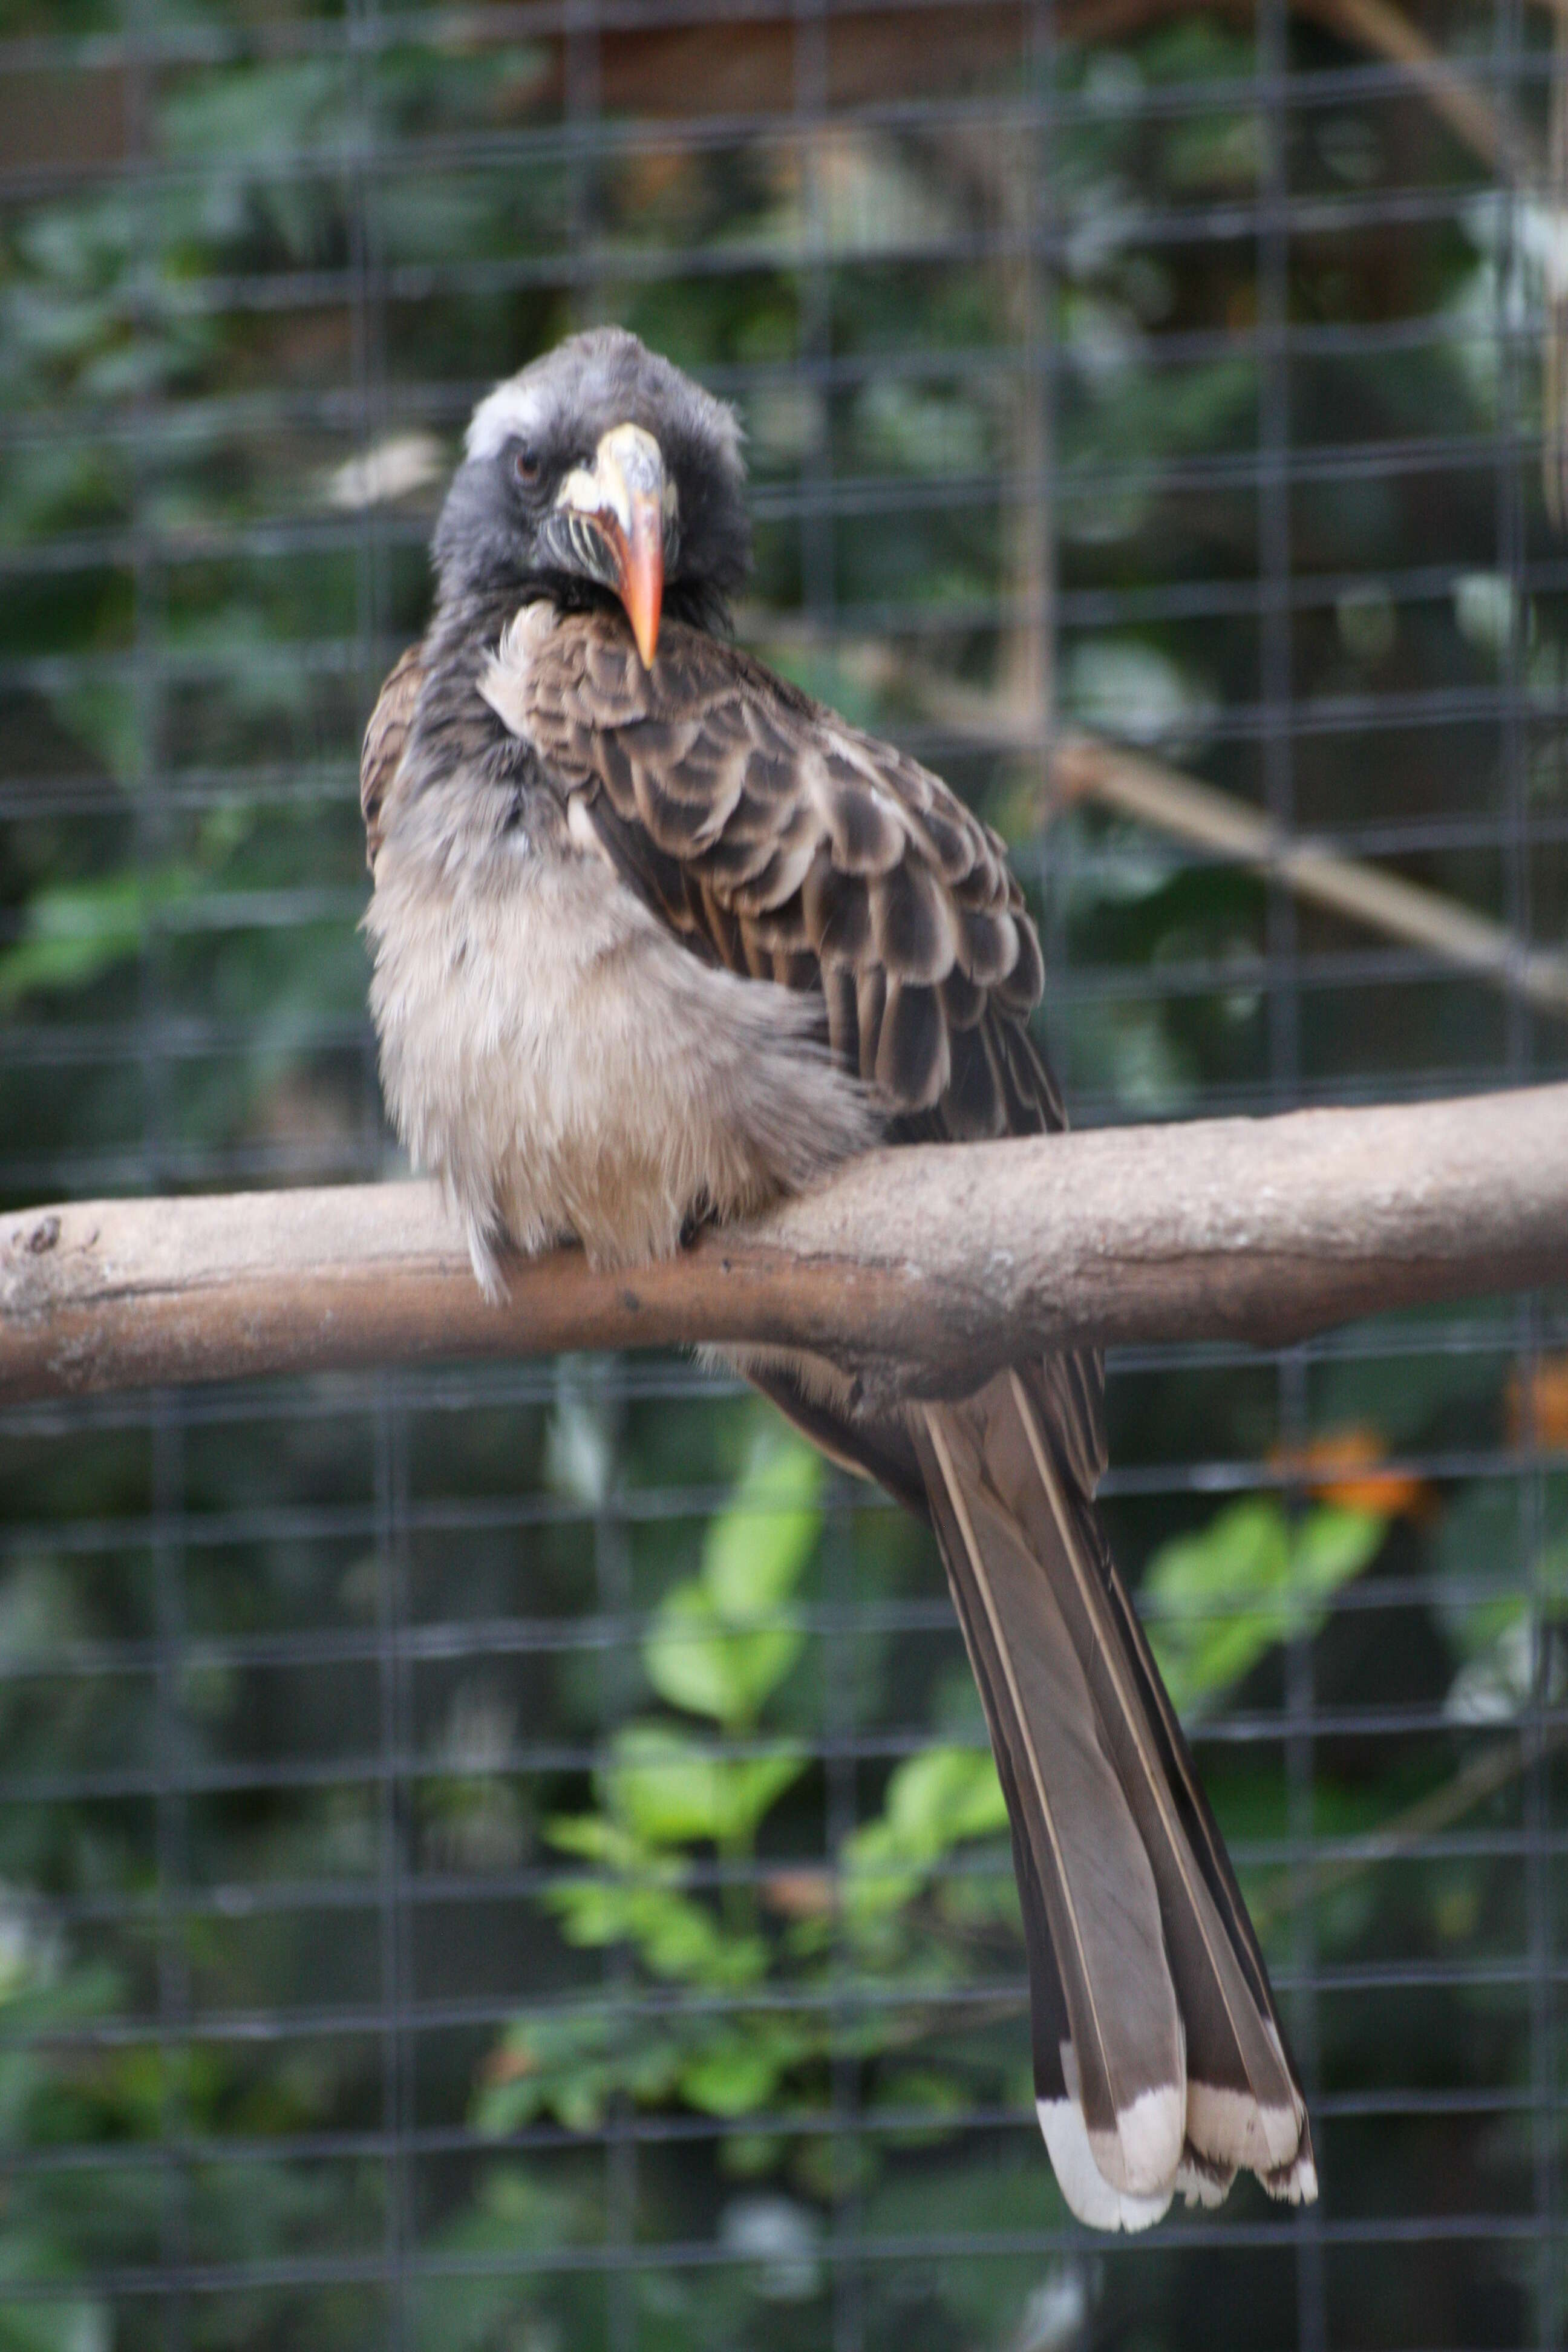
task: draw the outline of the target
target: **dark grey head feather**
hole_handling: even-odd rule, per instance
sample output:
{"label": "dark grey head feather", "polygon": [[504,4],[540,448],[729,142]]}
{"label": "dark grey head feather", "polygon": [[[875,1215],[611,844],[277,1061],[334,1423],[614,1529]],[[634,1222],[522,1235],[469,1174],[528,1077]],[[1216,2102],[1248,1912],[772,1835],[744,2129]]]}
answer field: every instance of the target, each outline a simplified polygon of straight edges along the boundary
{"label": "dark grey head feather", "polygon": [[[741,429],[734,412],[626,330],[602,327],[572,337],[495,388],[477,408],[468,430],[466,459],[455,477],[435,537],[435,552],[443,596],[540,585],[567,604],[592,602],[600,593],[589,582],[562,572],[540,530],[557,486],[574,467],[590,462],[602,436],[619,424],[637,424],[658,440],[679,502],[679,552],[666,577],[666,607],[677,615],[710,625],[721,620],[749,572],[751,553]],[[533,460],[533,480],[519,480],[519,458]]]}

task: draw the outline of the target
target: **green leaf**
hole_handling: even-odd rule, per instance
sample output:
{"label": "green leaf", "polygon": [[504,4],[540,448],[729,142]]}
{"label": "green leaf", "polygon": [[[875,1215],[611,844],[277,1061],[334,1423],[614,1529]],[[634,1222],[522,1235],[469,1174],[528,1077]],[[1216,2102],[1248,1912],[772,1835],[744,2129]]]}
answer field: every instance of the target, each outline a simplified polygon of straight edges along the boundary
{"label": "green leaf", "polygon": [[682,2096],[700,2112],[724,2116],[736,2116],[763,2110],[774,2104],[781,2084],[790,2069],[811,2053],[814,2039],[793,2021],[768,2013],[752,2018],[723,2021],[705,2037],[704,2045],[682,2066],[679,2086]]}
{"label": "green leaf", "polygon": [[[715,1911],[683,1891],[681,1865],[663,1856],[623,1822],[595,1813],[558,1818],[547,1825],[546,1834],[552,1846],[602,1864],[596,1874],[573,1878],[551,1889],[544,1898],[571,1944],[598,1948],[620,1942],[632,1946],[651,1973],[664,1979],[731,1988],[753,1982],[767,1968],[767,1948],[758,1935],[734,1929]],[[802,1769],[802,1759],[788,1759],[791,1774]]]}
{"label": "green leaf", "polygon": [[[1324,1504],[1307,1512],[1298,1524],[1293,1556],[1294,1581],[1299,1602],[1319,1602],[1330,1600],[1340,1586],[1360,1573],[1376,1555],[1388,1524],[1387,1514]],[[1315,1624],[1321,1622],[1321,1610],[1302,1609],[1303,1620]]]}
{"label": "green leaf", "polygon": [[597,2128],[613,2096],[625,2092],[648,2104],[669,2097],[678,2080],[683,2052],[674,2037],[642,2020],[636,2025],[596,2004],[519,2021],[510,2028],[489,2063],[486,2083],[474,2105],[478,2129],[500,2137],[548,2112],[570,2130],[586,2132]]}
{"label": "green leaf", "polygon": [[1161,1612],[1150,1629],[1151,1641],[1177,1710],[1197,1714],[1246,1673],[1277,1643],[1318,1631],[1334,1591],[1369,1564],[1380,1549],[1388,1523],[1385,1514],[1322,1505],[1304,1512],[1293,1526],[1277,1497],[1254,1497],[1228,1506],[1203,1531],[1166,1544],[1154,1556],[1144,1579],[1143,1592]]}
{"label": "green leaf", "polygon": [[727,1631],[705,1587],[689,1581],[675,1588],[663,1601],[644,1643],[644,1665],[654,1689],[670,1705],[710,1718],[731,1730],[748,1727],[763,1701],[794,1664],[802,1643],[799,1632],[788,1627],[763,1627],[740,1634]]}
{"label": "green leaf", "polygon": [[151,875],[126,868],[98,880],[58,887],[38,892],[27,905],[21,939],[0,955],[0,1009],[37,989],[80,987],[114,964],[139,953],[159,912],[193,891],[196,880],[190,868],[173,865]]}
{"label": "green leaf", "polygon": [[641,2105],[665,2104],[677,2097],[701,2113],[730,2117],[774,2105],[792,2071],[819,2053],[823,2032],[809,2021],[767,2011],[717,2019],[689,2017],[669,2025],[611,2015],[600,2005],[584,2006],[519,2021],[510,2027],[489,2061],[473,2112],[478,2129],[500,2136],[548,2113],[574,2132],[597,2129],[614,2096],[629,2096]]}
{"label": "green leaf", "polygon": [[995,1835],[1008,1826],[1005,1802],[992,1755],[973,1748],[941,1748],[906,1760],[890,1777],[881,1815],[859,1828],[846,1841],[843,1855],[845,1916],[852,1927],[864,1933],[904,1909],[918,1895],[932,1870],[953,1846],[967,1840]]}
{"label": "green leaf", "polygon": [[931,1749],[900,1764],[889,1781],[885,1810],[889,1822],[909,1850],[938,1856],[962,1840],[998,1833],[1008,1826],[1005,1807],[994,1760],[988,1752],[971,1748],[945,1748]]}
{"label": "green leaf", "polygon": [[616,1867],[634,1867],[639,1859],[636,1844],[618,1825],[597,1813],[557,1817],[547,1823],[545,1832],[549,1843],[559,1850]]}
{"label": "green leaf", "polygon": [[614,1761],[603,1778],[606,1806],[635,1836],[656,1847],[710,1841],[722,1848],[750,1842],[767,1811],[805,1768],[805,1757],[797,1748],[760,1758],[725,1759],[671,1726],[646,1723],[627,1727],[616,1740]]}
{"label": "green leaf", "polygon": [[709,1527],[700,1578],[679,1584],[666,1596],[643,1646],[648,1680],[666,1702],[738,1731],[748,1727],[799,1657],[805,1636],[797,1626],[755,1622],[786,1604],[814,1551],[821,1531],[820,1458],[798,1440],[769,1436],[738,1484],[732,1500]]}
{"label": "green leaf", "polygon": [[569,1943],[597,1948],[617,1943],[631,1944],[652,1974],[664,1979],[731,1987],[753,1981],[765,1966],[765,1952],[757,1937],[727,1934],[713,1913],[676,1889],[661,1885],[616,1879],[581,1880],[552,1890],[547,1898]]}
{"label": "green leaf", "polygon": [[822,1457],[799,1439],[770,1431],[737,1486],[731,1503],[710,1524],[703,1549],[702,1580],[722,1621],[733,1624],[782,1605],[791,1597],[820,1537],[821,1524]]}

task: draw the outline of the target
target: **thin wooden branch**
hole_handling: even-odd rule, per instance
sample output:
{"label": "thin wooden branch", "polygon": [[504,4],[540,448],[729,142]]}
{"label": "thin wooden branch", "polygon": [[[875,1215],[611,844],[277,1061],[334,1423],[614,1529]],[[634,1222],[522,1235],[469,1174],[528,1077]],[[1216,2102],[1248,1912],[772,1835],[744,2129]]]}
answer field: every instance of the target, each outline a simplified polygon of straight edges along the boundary
{"label": "thin wooden branch", "polygon": [[[1466,71],[1447,59],[1425,31],[1388,0],[1288,0],[1293,14],[1318,26],[1346,45],[1405,68],[1414,85],[1465,145],[1500,178],[1531,185],[1540,178],[1541,160],[1531,134],[1509,110],[1493,101]],[[1059,37],[1090,45],[1128,38],[1163,20],[1194,14],[1191,0],[1068,0],[1057,19]],[[1218,12],[1246,25],[1255,21],[1255,0],[1219,0]],[[1568,6],[1568,0],[1542,0],[1546,6]]]}
{"label": "thin wooden branch", "polygon": [[1481,161],[1504,179],[1531,184],[1541,176],[1541,161],[1531,135],[1506,108],[1491,101],[1463,70],[1447,60],[1427,34],[1388,0],[1290,0],[1295,13],[1312,21],[1347,43],[1406,68],[1434,110]]}
{"label": "thin wooden branch", "polygon": [[1237,859],[1289,886],[1302,899],[1429,951],[1563,1019],[1568,1019],[1568,958],[1524,945],[1513,933],[1442,895],[1279,828],[1268,816],[1237,799],[1146,758],[1086,736],[1061,740],[1052,754],[1052,787],[1059,799],[1090,798],[1199,848]]}
{"label": "thin wooden branch", "polygon": [[1488,1797],[1497,1794],[1528,1767],[1555,1754],[1568,1740],[1568,1726],[1558,1720],[1541,1731],[1527,1716],[1516,1725],[1521,1737],[1506,1745],[1490,1747],[1472,1758],[1441,1786],[1410,1804],[1366,1836],[1358,1852],[1343,1858],[1316,1861],[1303,1876],[1296,1865],[1286,1864],[1268,1891],[1248,1903],[1254,1927],[1262,1933],[1305,1904],[1315,1903],[1403,1855],[1465,1817]]}
{"label": "thin wooden branch", "polygon": [[1410,1107],[1326,1111],[867,1155],[818,1191],[748,1226],[709,1232],[676,1260],[632,1272],[595,1271],[574,1251],[512,1264],[509,1303],[490,1308],[475,1287],[457,1227],[428,1184],[82,1204],[0,1219],[0,1400],[443,1358],[708,1342],[791,1344],[834,1353],[883,1393],[967,1389],[1001,1362],[1067,1342],[1226,1337],[1273,1343],[1366,1312],[1568,1277],[1568,1085]]}

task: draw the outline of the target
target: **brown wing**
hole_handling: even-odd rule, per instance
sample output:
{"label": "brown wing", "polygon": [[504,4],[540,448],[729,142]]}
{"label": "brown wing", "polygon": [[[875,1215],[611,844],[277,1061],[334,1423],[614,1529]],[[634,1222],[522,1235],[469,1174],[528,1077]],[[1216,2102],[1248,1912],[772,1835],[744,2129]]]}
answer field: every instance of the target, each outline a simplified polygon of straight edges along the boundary
{"label": "brown wing", "polygon": [[405,650],[385,679],[363,736],[360,771],[360,798],[366,839],[366,864],[373,871],[384,832],[383,814],[402,760],[424,674],[424,647],[422,642]]}
{"label": "brown wing", "polygon": [[1060,1124],[1059,1105],[1021,1026],[1043,989],[1038,942],[1002,844],[934,775],[799,694],[734,647],[679,624],[666,625],[653,672],[646,673],[618,617],[591,614],[507,633],[492,679],[491,698],[535,745],[548,772],[579,803],[606,851],[638,890],[695,949],[748,975],[823,991],[833,1050],[923,1132],[966,1139]]}
{"label": "brown wing", "polygon": [[[832,1048],[890,1103],[895,1138],[963,1140],[1056,1130],[1067,1124],[1059,1095],[1026,1024],[1044,989],[1038,939],[1002,842],[939,778],[889,745],[862,733],[731,646],[679,623],[666,623],[652,671],[644,670],[623,620],[609,613],[558,615],[540,604],[524,608],[504,635],[481,690],[508,724],[534,745],[543,767],[627,880],[696,951],[741,972],[823,992]],[[1074,1480],[1089,1495],[1103,1466],[1101,1365],[1088,1352],[1029,1369],[1061,1430]]]}
{"label": "brown wing", "polygon": [[[558,615],[529,606],[505,634],[484,690],[500,713],[534,745],[547,772],[578,805],[617,868],[695,950],[749,975],[823,992],[833,1050],[883,1094],[904,1139],[963,1140],[1057,1130],[1067,1124],[1057,1087],[1025,1024],[1044,989],[1038,939],[1000,836],[973,815],[942,780],[890,746],[860,732],[730,645],[681,624],[666,624],[652,672],[645,671],[618,614]],[[1061,1433],[1072,1476],[1087,1496],[1104,1468],[1101,1364],[1087,1351],[1027,1370]]]}

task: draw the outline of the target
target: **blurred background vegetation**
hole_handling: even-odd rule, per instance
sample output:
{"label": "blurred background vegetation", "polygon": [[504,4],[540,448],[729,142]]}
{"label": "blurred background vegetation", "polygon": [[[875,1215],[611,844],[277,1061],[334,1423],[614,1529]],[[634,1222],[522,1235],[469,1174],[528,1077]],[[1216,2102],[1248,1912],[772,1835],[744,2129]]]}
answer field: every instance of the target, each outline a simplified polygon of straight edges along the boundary
{"label": "blurred background vegetation", "polygon": [[[1135,746],[1548,944],[1568,910],[1559,359],[1564,222],[1551,14],[1516,2],[1190,8],[1162,0],[807,5],[582,0],[392,11],[204,0],[0,0],[0,1187],[6,1201],[391,1174],[365,1023],[356,742],[381,675],[424,620],[430,522],[473,398],[574,324],[619,319],[739,403],[754,478],[759,568],[742,633],[792,676],[925,756],[1008,834],[1048,940],[1047,1038],[1080,1122],[1436,1091],[1564,1071],[1563,1024],[1100,810],[1050,803],[1044,749],[1058,722]],[[1248,2189],[1138,2244],[1090,2243],[1068,2222],[1033,2125],[1017,1918],[998,1790],[931,1544],[720,1380],[649,1358],[280,1383],[0,1415],[0,2352],[725,2352],[1550,2347],[1564,2340],[1563,1592],[1568,1582],[1568,1318],[1542,1299],[1371,1325],[1282,1356],[1166,1348],[1112,1363],[1110,1514],[1255,1906],[1314,2095],[1323,2204],[1282,2215]]]}

